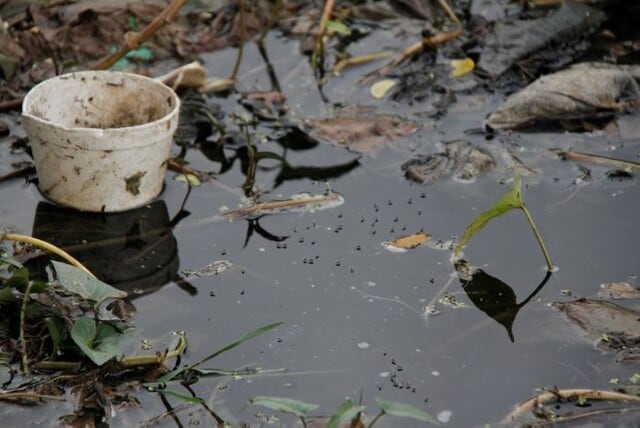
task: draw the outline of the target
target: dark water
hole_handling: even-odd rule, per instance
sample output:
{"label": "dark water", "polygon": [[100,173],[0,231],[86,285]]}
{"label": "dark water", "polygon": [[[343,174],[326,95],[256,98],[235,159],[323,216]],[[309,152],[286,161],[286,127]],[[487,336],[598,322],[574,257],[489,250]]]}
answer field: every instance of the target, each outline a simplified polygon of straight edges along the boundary
{"label": "dark water", "polygon": [[[636,179],[617,181],[605,178],[607,167],[590,165],[593,180],[584,185],[571,184],[579,173],[573,163],[559,160],[547,150],[556,147],[636,160],[640,151],[640,138],[622,140],[602,134],[540,133],[500,135],[492,140],[464,131],[478,127],[501,97],[460,94],[455,110],[436,122],[419,115],[424,106],[372,100],[366,88],[355,84],[368,67],[359,67],[329,81],[324,94],[333,103],[366,103],[386,112],[405,114],[421,122],[424,128],[377,153],[360,157],[360,166],[329,181],[330,188],[345,196],[343,206],[315,213],[266,216],[259,225],[273,235],[289,237],[277,243],[254,233],[245,246],[248,221],[200,222],[219,213],[222,206],[237,208],[243,176],[237,163],[217,181],[193,189],[184,208],[191,213],[162,241],[140,262],[161,265],[160,272],[132,267],[131,277],[119,280],[143,294],[133,301],[138,311],[135,322],[146,337],[158,337],[172,330],[186,330],[190,344],[184,360],[194,362],[256,327],[280,320],[285,325],[211,361],[207,366],[230,369],[251,365],[285,372],[242,378],[202,378],[192,389],[229,422],[256,423],[257,407],[245,405],[255,395],[285,396],[321,405],[316,415],[329,415],[346,396],[362,396],[369,415],[377,413],[375,397],[413,404],[435,416],[450,416],[449,426],[478,426],[499,421],[517,403],[533,395],[541,387],[609,389],[611,377],[628,378],[634,370],[614,362],[615,356],[597,351],[547,305],[567,298],[562,290],[570,290],[572,297],[595,296],[602,282],[635,281],[638,271],[640,192]],[[535,299],[521,309],[513,325],[514,343],[502,326],[474,307],[453,275],[450,251],[423,247],[401,254],[387,252],[381,242],[421,230],[446,241],[460,235],[473,218],[508,190],[512,172],[501,169],[467,185],[448,179],[426,186],[406,181],[399,166],[414,154],[435,152],[435,143],[463,138],[491,150],[507,146],[539,174],[524,178],[524,196],[558,269]],[[464,257],[512,287],[521,302],[545,276],[544,260],[522,213],[512,212],[493,222],[470,242]],[[322,101],[305,58],[297,54],[297,44],[271,36],[266,46],[292,112],[299,117],[331,116],[331,106]],[[41,196],[33,185],[17,180],[0,185],[2,225],[24,234],[32,234]],[[43,424],[74,411],[72,399],[35,409],[2,406],[3,419],[8,425]],[[324,143],[309,150],[288,150],[285,155],[290,165],[327,166],[345,164],[359,156]],[[306,178],[287,181],[273,189],[278,171],[258,170],[256,185],[273,197],[301,192],[324,193],[328,184]],[[156,394],[140,392],[141,408],[118,411],[109,422],[114,426],[128,426],[149,420],[167,410]],[[240,89],[270,90],[265,67],[253,46],[248,46],[240,75]],[[166,222],[178,212],[188,189],[168,174],[157,215]],[[178,399],[168,398],[183,425],[213,426],[214,420],[200,406],[184,406]],[[182,269],[199,269],[216,260],[230,260],[234,267],[216,276],[187,278],[192,287],[175,285]],[[236,54],[231,50],[205,56],[206,64],[215,75],[227,75]],[[193,148],[186,155],[193,168],[216,170],[220,167]],[[454,309],[437,302],[444,291],[466,306]],[[105,270],[115,270],[132,259],[97,252],[114,263]],[[234,97],[217,100],[225,112],[240,111]],[[417,426],[414,421],[388,418],[385,426]],[[257,148],[284,154],[277,142],[264,142]],[[0,145],[2,163],[13,161],[6,145]],[[439,314],[426,316],[424,307],[433,303]],[[623,118],[620,127],[633,128],[633,118]],[[283,426],[295,421],[280,414]],[[176,422],[166,417],[161,424],[171,426]]]}

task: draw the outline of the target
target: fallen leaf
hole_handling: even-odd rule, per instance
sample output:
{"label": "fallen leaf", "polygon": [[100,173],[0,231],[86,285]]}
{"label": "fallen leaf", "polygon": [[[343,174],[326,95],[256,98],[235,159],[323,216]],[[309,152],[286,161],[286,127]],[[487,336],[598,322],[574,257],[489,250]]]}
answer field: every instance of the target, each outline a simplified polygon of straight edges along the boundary
{"label": "fallen leaf", "polygon": [[635,79],[640,79],[640,66],[619,66],[602,63],[581,63],[559,72],[539,78],[521,91],[512,95],[495,111],[489,116],[486,125],[494,129],[505,129],[526,127],[541,122],[557,121],[563,119],[581,119],[602,115],[604,111],[610,114],[628,112],[634,110],[640,102],[640,88]]}
{"label": "fallen leaf", "polygon": [[313,212],[336,207],[344,204],[344,197],[340,194],[333,191],[323,195],[313,195],[306,193],[294,195],[289,199],[281,200],[276,200],[256,203],[250,206],[231,211],[223,214],[225,218],[235,219],[239,218],[254,219],[266,215],[299,212]]}
{"label": "fallen leaf", "polygon": [[452,76],[458,78],[466,75],[472,72],[475,68],[475,64],[473,60],[469,58],[464,58],[466,59],[461,59],[451,60],[450,63],[452,70]]}
{"label": "fallen leaf", "polygon": [[431,235],[423,232],[405,236],[404,236],[391,241],[382,242],[382,246],[386,249],[393,252],[405,252],[410,249],[414,249],[422,245],[427,242],[431,239]]}
{"label": "fallen leaf", "polygon": [[346,148],[355,152],[371,154],[381,149],[387,144],[400,137],[406,136],[416,131],[418,127],[416,123],[396,115],[384,114],[370,114],[366,116],[345,117],[317,120],[306,120],[300,125],[302,130],[309,133],[312,137],[327,141],[337,146]]}
{"label": "fallen leaf", "polygon": [[604,300],[580,299],[572,302],[556,302],[551,305],[563,314],[568,322],[580,328],[590,340],[595,341],[601,347],[617,350],[624,349],[638,349],[640,345],[640,313]]}
{"label": "fallen leaf", "polygon": [[597,294],[602,297],[614,299],[640,299],[640,289],[635,287],[628,283],[624,282],[611,282],[609,283],[601,284],[601,291]]}
{"label": "fallen leaf", "polygon": [[385,79],[376,82],[370,87],[370,92],[373,98],[380,99],[384,98],[387,93],[391,89],[397,84],[396,80],[392,79]]}

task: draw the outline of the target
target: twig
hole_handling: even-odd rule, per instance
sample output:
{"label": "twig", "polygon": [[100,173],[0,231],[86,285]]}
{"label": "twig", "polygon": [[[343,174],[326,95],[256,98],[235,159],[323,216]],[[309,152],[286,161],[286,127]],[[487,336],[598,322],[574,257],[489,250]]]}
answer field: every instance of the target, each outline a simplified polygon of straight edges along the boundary
{"label": "twig", "polygon": [[0,400],[9,400],[13,399],[22,398],[43,399],[48,400],[67,401],[64,397],[56,396],[26,392],[11,392],[7,393],[0,393]]}
{"label": "twig", "polygon": [[456,30],[446,33],[434,35],[423,39],[415,43],[400,54],[392,61],[388,64],[382,67],[377,69],[370,73],[358,82],[360,84],[365,84],[376,78],[386,74],[394,68],[409,58],[422,51],[423,49],[445,43],[458,37],[462,32],[462,28],[458,27]]}
{"label": "twig", "polygon": [[143,29],[141,33],[126,33],[131,35],[125,42],[118,51],[108,55],[90,67],[91,70],[102,70],[110,68],[114,64],[132,50],[137,49],[139,45],[145,42],[149,39],[162,27],[171,21],[180,9],[186,2],[186,0],[173,0],[165,10]]}
{"label": "twig", "polygon": [[36,246],[59,256],[69,263],[84,271],[91,276],[95,278],[95,275],[90,271],[75,258],[60,248],[50,243],[30,236],[17,234],[5,233],[0,235],[0,241],[4,240],[27,243]]}
{"label": "twig", "polygon": [[556,390],[544,392],[517,405],[515,409],[502,419],[501,424],[510,424],[538,406],[560,399],[568,400],[587,399],[593,400],[621,402],[629,402],[640,403],[640,397],[632,395],[610,391],[589,389],[566,389],[562,390]]}
{"label": "twig", "polygon": [[600,164],[622,169],[626,171],[633,170],[640,170],[640,163],[613,158],[604,156],[572,151],[557,151],[556,154],[562,158],[574,161],[583,161]]}
{"label": "twig", "polygon": [[454,23],[459,24],[460,24],[460,22],[458,18],[453,11],[449,5],[446,1],[447,0],[435,0],[438,4],[445,12]]}
{"label": "twig", "polygon": [[323,53],[324,49],[324,41],[323,39],[326,31],[327,25],[329,21],[334,8],[335,2],[334,0],[326,0],[319,26],[319,29],[316,37],[316,41],[312,55],[312,66],[314,70],[317,68],[317,64],[318,58]]}
{"label": "twig", "polygon": [[22,359],[22,363],[23,369],[25,376],[29,376],[30,372],[28,354],[26,335],[26,308],[32,284],[32,282],[28,281],[26,289],[24,293],[20,314],[20,329],[19,333],[20,349]]}

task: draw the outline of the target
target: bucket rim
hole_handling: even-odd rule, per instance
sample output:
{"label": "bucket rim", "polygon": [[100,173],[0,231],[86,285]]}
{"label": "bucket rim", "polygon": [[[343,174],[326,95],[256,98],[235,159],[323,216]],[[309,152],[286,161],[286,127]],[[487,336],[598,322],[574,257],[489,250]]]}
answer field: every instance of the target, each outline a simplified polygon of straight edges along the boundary
{"label": "bucket rim", "polygon": [[[70,72],[47,79],[39,83],[29,90],[24,99],[22,105],[22,116],[27,119],[65,131],[103,135],[105,133],[128,133],[145,130],[171,120],[180,112],[181,100],[172,88],[160,81],[153,78],[133,73],[119,71],[101,70],[84,70]],[[32,99],[39,90],[60,80],[74,79],[79,77],[96,75],[109,76],[140,80],[162,88],[167,91],[167,93],[173,100],[173,106],[169,112],[156,120],[137,125],[121,127],[102,128],[90,127],[69,127],[53,121],[45,119],[34,114],[29,110],[32,104]]]}

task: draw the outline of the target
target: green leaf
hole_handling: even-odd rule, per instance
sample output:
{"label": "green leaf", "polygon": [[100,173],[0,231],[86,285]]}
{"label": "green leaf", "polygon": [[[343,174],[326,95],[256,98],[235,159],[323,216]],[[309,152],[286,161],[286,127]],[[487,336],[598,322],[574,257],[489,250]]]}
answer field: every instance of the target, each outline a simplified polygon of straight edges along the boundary
{"label": "green leaf", "polygon": [[398,417],[405,417],[414,419],[431,424],[439,425],[440,423],[435,419],[425,412],[412,405],[390,401],[377,398],[376,402],[384,412],[390,415]]}
{"label": "green leaf", "polygon": [[468,240],[478,232],[484,228],[489,221],[506,213],[514,209],[522,208],[524,204],[521,195],[521,181],[520,176],[516,176],[510,191],[503,196],[497,203],[487,210],[478,215],[465,231],[460,241],[456,247],[454,252],[454,256],[457,260],[460,251],[466,244]]}
{"label": "green leaf", "polygon": [[204,400],[198,397],[195,397],[186,395],[170,390],[163,389],[158,391],[159,393],[173,396],[180,399],[181,400],[186,403],[191,404],[203,404]]}
{"label": "green leaf", "polygon": [[167,382],[173,379],[180,374],[185,371],[191,370],[223,353],[228,351],[253,338],[268,331],[272,330],[283,324],[283,322],[278,322],[266,325],[247,333],[235,341],[227,345],[206,357],[194,363],[176,370],[171,371],[157,379],[157,382]]}
{"label": "green leaf", "polygon": [[83,298],[95,302],[95,306],[99,306],[101,302],[108,298],[123,298],[127,296],[126,292],[117,289],[91,276],[77,267],[56,261],[51,261],[54,267],[59,281],[61,285],[71,292],[79,295]]}
{"label": "green leaf", "polygon": [[8,255],[4,252],[0,252],[0,270],[3,270],[13,268],[22,268],[23,266],[19,261]]}
{"label": "green leaf", "polygon": [[63,325],[59,318],[45,317],[44,321],[47,328],[52,341],[52,345],[51,358],[53,359],[57,356],[58,351],[62,345],[62,331]]}
{"label": "green leaf", "polygon": [[121,351],[117,345],[117,341],[121,333],[111,326],[104,327],[109,324],[100,323],[100,340],[96,340],[98,334],[98,330],[94,319],[84,316],[77,320],[71,330],[71,336],[73,340],[86,356],[93,361],[96,365],[101,366],[111,359],[121,356]]}
{"label": "green leaf", "polygon": [[353,401],[353,400],[349,398],[342,403],[335,411],[331,416],[328,424],[326,428],[340,428],[345,424],[354,420],[366,407],[365,405],[356,406]]}
{"label": "green leaf", "polygon": [[250,403],[253,404],[263,406],[273,410],[289,413],[303,418],[308,412],[318,409],[319,405],[305,402],[293,399],[269,396],[258,396],[250,399]]}
{"label": "green leaf", "polygon": [[326,27],[328,30],[332,30],[342,35],[346,35],[347,36],[351,35],[351,31],[344,23],[337,21],[329,20],[327,21],[322,21],[325,23]]}

